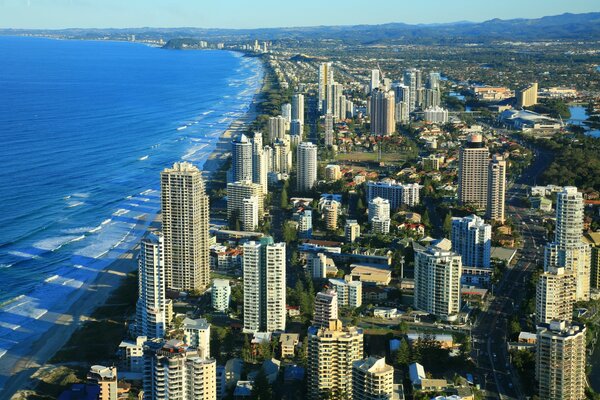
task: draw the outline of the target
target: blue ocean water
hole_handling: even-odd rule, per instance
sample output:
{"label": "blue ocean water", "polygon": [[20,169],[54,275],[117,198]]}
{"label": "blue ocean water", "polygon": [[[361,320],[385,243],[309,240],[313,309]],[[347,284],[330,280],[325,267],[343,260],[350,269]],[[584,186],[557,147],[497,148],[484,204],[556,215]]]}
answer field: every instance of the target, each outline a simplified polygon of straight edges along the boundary
{"label": "blue ocean water", "polygon": [[0,270],[0,357],[16,345],[40,333],[48,327],[38,323],[43,314],[65,311],[71,305],[65,300],[138,240],[159,208],[159,171],[177,160],[187,160],[201,166],[213,149],[220,134],[247,109],[262,80],[262,70],[258,61],[227,51],[169,51],[140,44],[119,42],[64,41],[36,38],[0,37]]}

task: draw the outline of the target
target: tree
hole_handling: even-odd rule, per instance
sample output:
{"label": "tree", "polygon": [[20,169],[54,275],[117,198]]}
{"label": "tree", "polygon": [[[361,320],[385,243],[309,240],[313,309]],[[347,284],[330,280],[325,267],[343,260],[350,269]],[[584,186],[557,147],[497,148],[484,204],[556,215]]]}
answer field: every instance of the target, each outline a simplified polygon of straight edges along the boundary
{"label": "tree", "polygon": [[394,361],[397,367],[407,367],[410,362],[410,348],[406,340],[407,339],[402,339],[400,343],[399,347],[395,354]]}
{"label": "tree", "polygon": [[269,400],[273,399],[273,395],[271,387],[266,374],[262,367],[258,372],[254,381],[252,390],[250,398],[254,400]]}
{"label": "tree", "polygon": [[297,230],[292,221],[286,221],[283,226],[283,238],[286,243],[289,244],[296,241],[297,239]]}
{"label": "tree", "polygon": [[422,219],[421,221],[424,226],[429,227],[431,226],[429,211],[426,209],[424,213],[422,215]]}
{"label": "tree", "polygon": [[399,330],[401,334],[405,334],[408,332],[409,326],[407,322],[405,321],[401,321],[398,326],[398,330]]}
{"label": "tree", "polygon": [[288,195],[286,187],[284,186],[280,194],[280,205],[281,209],[285,209],[284,210],[288,208]]}
{"label": "tree", "polygon": [[242,354],[242,358],[245,362],[249,362],[253,361],[252,352],[251,346],[248,337],[248,335],[244,335],[244,341],[241,354]]}
{"label": "tree", "polygon": [[450,210],[446,215],[444,219],[443,226],[443,231],[445,235],[445,236],[449,237],[451,235],[452,227],[452,214]]}
{"label": "tree", "polygon": [[303,339],[302,344],[298,352],[298,362],[301,366],[306,367],[307,363],[308,343],[308,338],[306,335]]}

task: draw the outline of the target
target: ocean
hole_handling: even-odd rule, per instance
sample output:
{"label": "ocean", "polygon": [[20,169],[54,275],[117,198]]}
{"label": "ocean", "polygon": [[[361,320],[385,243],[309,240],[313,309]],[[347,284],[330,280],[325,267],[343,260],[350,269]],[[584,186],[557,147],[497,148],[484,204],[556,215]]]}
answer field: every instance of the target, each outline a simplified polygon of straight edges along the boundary
{"label": "ocean", "polygon": [[138,242],[159,208],[159,172],[179,159],[189,161],[201,167],[214,148],[221,133],[247,110],[262,81],[263,71],[258,60],[225,51],[171,51],[135,43],[99,41],[73,41],[18,37],[0,37],[0,273],[0,357],[20,343],[40,335],[48,326],[37,320],[47,313],[61,313],[70,306],[65,299],[95,277],[105,267]]}

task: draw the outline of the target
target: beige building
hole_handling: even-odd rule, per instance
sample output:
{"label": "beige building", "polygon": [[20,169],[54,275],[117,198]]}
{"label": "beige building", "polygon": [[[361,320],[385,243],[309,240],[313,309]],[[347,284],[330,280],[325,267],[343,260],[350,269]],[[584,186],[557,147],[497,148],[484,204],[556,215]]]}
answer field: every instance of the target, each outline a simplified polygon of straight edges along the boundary
{"label": "beige building", "polygon": [[549,323],[554,320],[565,321],[571,322],[573,313],[573,305],[575,301],[576,281],[575,277],[571,272],[566,272],[564,268],[551,268],[540,276],[537,284],[536,293],[536,319],[538,324],[545,323]]}
{"label": "beige building", "polygon": [[353,363],[363,358],[363,330],[355,327],[343,327],[340,320],[331,320],[327,328],[310,327],[308,331],[308,340],[307,395],[309,399],[316,400],[330,393],[352,398],[353,388]]}
{"label": "beige building", "polygon": [[584,234],[583,241],[591,246],[590,270],[591,278],[590,284],[592,289],[600,289],[600,232],[595,232],[593,233],[588,233]]}
{"label": "beige building", "polygon": [[383,286],[387,286],[391,281],[391,271],[387,269],[379,268],[366,265],[353,264],[349,267],[351,267],[351,275],[353,279],[357,279],[364,283],[369,283]]}
{"label": "beige building", "polygon": [[228,220],[232,220],[233,217],[238,218],[242,222],[244,203],[244,199],[249,199],[255,196],[258,204],[257,206],[259,219],[264,215],[264,200],[263,187],[259,184],[248,181],[240,181],[227,184],[227,212]]}
{"label": "beige building", "polygon": [[395,110],[395,98],[394,91],[388,91],[377,89],[371,93],[370,107],[371,129],[371,133],[378,135],[389,135],[396,131]]}
{"label": "beige building", "polygon": [[325,169],[325,179],[328,181],[335,181],[341,179],[341,170],[339,165],[327,165]]}
{"label": "beige building", "polygon": [[313,326],[320,327],[328,327],[330,320],[338,320],[338,300],[336,290],[330,289],[317,293],[315,300],[315,308],[314,313]]}
{"label": "beige building", "polygon": [[327,230],[336,230],[338,226],[339,203],[334,200],[327,200],[323,206],[322,211],[323,218],[324,218]]}
{"label": "beige building", "polygon": [[346,221],[345,232],[345,238],[349,243],[353,243],[358,237],[360,237],[361,232],[360,229],[360,224],[355,220],[348,220]]}
{"label": "beige building", "polygon": [[93,365],[87,375],[88,383],[97,384],[100,388],[99,400],[117,400],[118,396],[118,388],[117,367],[107,367],[99,365]]}
{"label": "beige building", "polygon": [[441,165],[444,161],[444,157],[435,155],[436,154],[432,154],[427,157],[422,158],[422,165],[424,170],[429,171],[439,170],[441,166]]}
{"label": "beige building", "polygon": [[162,228],[164,236],[165,264],[166,281],[169,288],[180,290],[205,290],[209,284],[209,200],[205,192],[204,182],[198,168],[187,162],[183,162],[161,171],[161,198]]}
{"label": "beige building", "polygon": [[578,325],[569,325],[563,321],[559,322],[555,321],[549,324],[540,324],[537,331],[536,358],[536,377],[538,388],[538,395],[540,399],[549,400],[585,400],[586,374],[586,327]]}
{"label": "beige building", "polygon": [[143,385],[144,393],[144,400],[167,400],[171,399],[190,400],[216,400],[216,360],[204,357],[195,349],[176,339],[172,339],[166,342],[159,340],[145,343],[145,364]]}
{"label": "beige building", "polygon": [[353,381],[353,400],[370,400],[393,399],[394,393],[394,368],[390,365],[386,364],[385,358],[370,357],[353,363],[352,377]]}
{"label": "beige building", "polygon": [[532,83],[524,88],[516,91],[517,107],[522,108],[532,106],[538,103],[538,82]]}
{"label": "beige building", "polygon": [[494,155],[489,165],[488,170],[487,210],[487,218],[500,223],[504,223],[505,219],[505,203],[506,181],[506,162],[502,156]]}
{"label": "beige building", "polygon": [[458,198],[461,205],[472,205],[479,209],[486,209],[488,201],[488,176],[489,154],[488,148],[484,145],[482,136],[479,134],[472,134],[468,139],[466,144],[460,148],[459,155],[458,188]]}
{"label": "beige building", "polygon": [[282,333],[279,339],[281,354],[281,359],[288,358],[293,358],[295,355],[295,350],[299,343],[299,334],[289,333]]}

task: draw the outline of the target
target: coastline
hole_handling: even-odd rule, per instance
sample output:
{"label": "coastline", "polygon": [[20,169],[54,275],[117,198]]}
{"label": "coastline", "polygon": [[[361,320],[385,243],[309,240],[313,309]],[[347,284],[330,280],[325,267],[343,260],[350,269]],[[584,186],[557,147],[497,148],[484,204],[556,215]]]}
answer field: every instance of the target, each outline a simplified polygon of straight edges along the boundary
{"label": "coastline", "polygon": [[[71,294],[66,301],[71,304],[67,312],[57,315],[48,315],[45,319],[53,325],[30,345],[24,344],[21,357],[8,353],[0,359],[0,379],[4,376],[9,377],[3,387],[0,388],[0,398],[27,398],[28,393],[34,392],[39,381],[33,378],[37,372],[43,369],[51,370],[54,365],[49,361],[67,345],[73,334],[83,327],[86,321],[90,320],[97,309],[105,304],[112,294],[123,285],[127,274],[137,269],[136,257],[139,244],[137,243],[110,264],[90,282]],[[264,61],[260,60],[258,67],[263,71],[260,85],[256,90],[246,112],[221,133],[213,150],[205,161],[202,170],[206,180],[214,176],[230,157],[230,142],[235,135],[244,132],[258,117],[258,105],[264,92],[266,75]],[[147,229],[158,228],[159,213],[150,224]]]}

